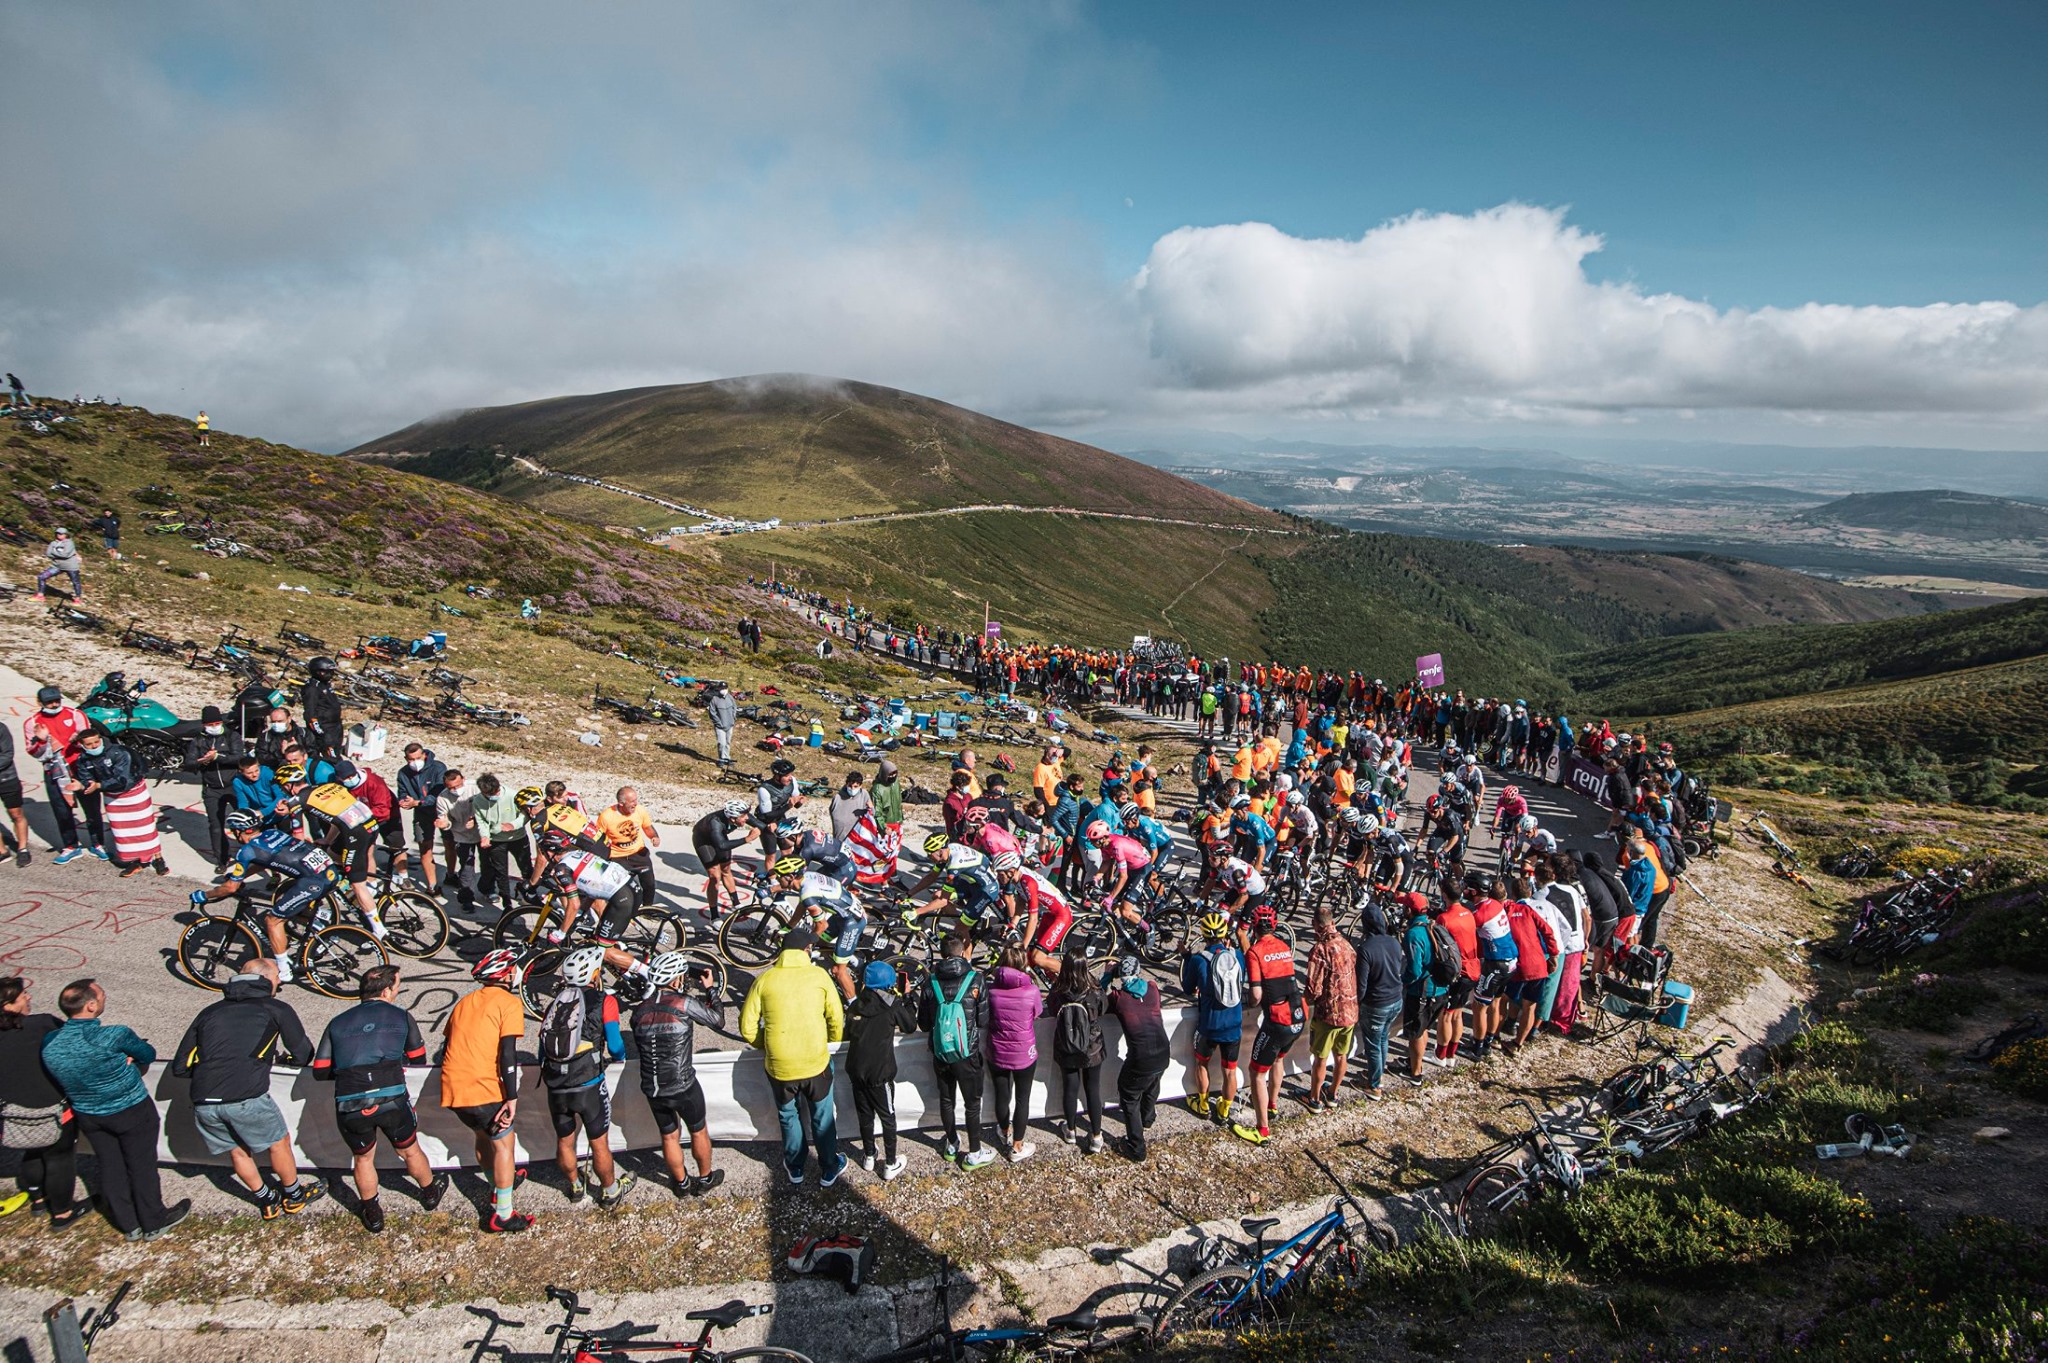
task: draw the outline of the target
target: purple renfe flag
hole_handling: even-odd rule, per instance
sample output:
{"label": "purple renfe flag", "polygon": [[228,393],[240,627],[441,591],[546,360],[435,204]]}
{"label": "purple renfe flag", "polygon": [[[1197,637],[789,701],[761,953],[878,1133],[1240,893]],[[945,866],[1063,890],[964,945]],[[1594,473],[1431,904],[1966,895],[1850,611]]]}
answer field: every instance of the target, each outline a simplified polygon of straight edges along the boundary
{"label": "purple renfe flag", "polygon": [[1424,688],[1433,689],[1442,687],[1445,683],[1445,671],[1441,654],[1432,654],[1416,658],[1417,680]]}

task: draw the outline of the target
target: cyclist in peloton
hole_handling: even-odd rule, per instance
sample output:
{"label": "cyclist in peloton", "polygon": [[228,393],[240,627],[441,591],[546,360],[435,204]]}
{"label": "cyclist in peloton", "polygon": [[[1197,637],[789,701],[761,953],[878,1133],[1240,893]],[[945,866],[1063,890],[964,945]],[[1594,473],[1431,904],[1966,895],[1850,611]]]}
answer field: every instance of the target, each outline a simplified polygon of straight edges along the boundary
{"label": "cyclist in peloton", "polygon": [[1262,871],[1242,858],[1230,857],[1223,862],[1217,873],[1217,884],[1222,893],[1218,907],[1240,924],[1244,923],[1248,915],[1267,903],[1269,885]]}
{"label": "cyclist in peloton", "polygon": [[549,827],[542,835],[530,885],[537,888],[545,883],[564,895],[564,923],[544,936],[550,945],[561,946],[577,935],[587,936],[593,944],[604,949],[604,964],[623,974],[647,978],[647,965],[616,945],[639,905],[632,872],[577,845],[575,838],[560,827]]}
{"label": "cyclist in peloton", "polygon": [[842,842],[825,836],[814,830],[804,829],[784,843],[782,860],[795,856],[816,872],[837,881],[841,886],[850,886],[856,879],[857,869],[851,857],[846,853]]}
{"label": "cyclist in peloton", "polygon": [[940,892],[925,902],[906,909],[902,921],[913,926],[918,918],[937,913],[956,903],[962,931],[973,936],[982,920],[1007,921],[1008,913],[999,913],[1002,890],[989,857],[969,846],[951,841],[945,833],[932,833],[923,845],[926,856],[932,861],[932,869],[908,890],[906,898],[913,899],[937,885]]}
{"label": "cyclist in peloton", "polygon": [[277,890],[263,916],[264,928],[282,983],[293,980],[284,921],[306,911],[339,886],[340,879],[333,860],[324,849],[279,829],[263,830],[261,814],[250,810],[233,810],[225,816],[224,826],[240,847],[221,883],[209,890],[191,891],[190,902],[195,907],[243,894],[245,882],[263,871],[290,882]]}
{"label": "cyclist in peloton", "polygon": [[[1055,978],[1061,966],[1061,949],[1073,921],[1072,909],[1053,882],[1035,870],[1023,867],[1021,856],[1013,851],[996,855],[992,862],[1010,909],[1009,929],[1028,946],[1031,966]],[[1016,931],[1018,917],[1025,919],[1021,933]]]}
{"label": "cyclist in peloton", "polygon": [[1277,845],[1277,834],[1268,821],[1255,810],[1250,796],[1239,792],[1230,801],[1232,835],[1237,855],[1263,872],[1271,858]]}
{"label": "cyclist in peloton", "polygon": [[1097,819],[1085,831],[1085,840],[1102,851],[1102,874],[1110,906],[1130,927],[1137,940],[1143,942],[1149,938],[1150,927],[1130,897],[1145,881],[1152,859],[1143,845],[1135,839],[1112,831],[1108,823]]}
{"label": "cyclist in peloton", "polygon": [[[337,781],[309,786],[305,769],[294,763],[277,769],[276,776],[292,798],[306,840],[323,849],[345,873],[355,903],[369,930],[381,942],[387,937],[368,882],[374,866],[374,850],[378,835],[378,822],[367,803]],[[352,764],[345,765],[349,775],[356,773]]]}
{"label": "cyclist in peloton", "polygon": [[1150,857],[1145,879],[1148,889],[1155,893],[1161,888],[1163,871],[1172,858],[1175,848],[1174,836],[1161,821],[1146,812],[1133,801],[1119,805],[1118,811],[1124,834],[1140,842]]}
{"label": "cyclist in peloton", "polygon": [[821,942],[831,943],[832,961],[830,972],[846,1000],[852,1000],[858,992],[853,971],[868,923],[866,912],[857,894],[836,877],[816,869],[800,855],[787,854],[776,861],[772,869],[775,894],[778,901],[795,900],[795,909],[805,915]]}

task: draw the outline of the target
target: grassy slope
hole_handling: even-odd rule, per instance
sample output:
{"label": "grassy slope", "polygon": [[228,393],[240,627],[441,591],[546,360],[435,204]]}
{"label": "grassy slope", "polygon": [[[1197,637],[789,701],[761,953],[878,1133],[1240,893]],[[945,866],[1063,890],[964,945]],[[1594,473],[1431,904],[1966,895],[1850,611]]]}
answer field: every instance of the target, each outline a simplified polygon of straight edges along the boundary
{"label": "grassy slope", "polygon": [[1616,553],[1571,546],[1528,546],[1509,551],[1576,592],[1591,592],[1615,597],[1659,618],[1667,627],[1659,632],[1675,634],[1761,627],[1772,624],[1809,624],[1865,622],[1938,609],[1925,598],[1900,590],[1853,587],[1774,566],[1716,555],[1690,554]]}
{"label": "grassy slope", "polygon": [[1576,657],[1564,668],[1584,698],[1579,703],[1591,712],[1621,715],[1672,713],[1816,692],[1868,682],[1919,677],[2048,653],[2048,599],[2034,598],[1971,610],[1863,624],[1695,635]]}
{"label": "grassy slope", "polygon": [[1143,512],[1234,524],[1283,525],[1277,515],[1143,464],[910,393],[864,384],[780,376],[557,398],[436,418],[367,444],[354,453],[416,451],[473,445],[529,454],[552,468],[614,479],[634,488],[745,516],[802,519],[1004,502]]}

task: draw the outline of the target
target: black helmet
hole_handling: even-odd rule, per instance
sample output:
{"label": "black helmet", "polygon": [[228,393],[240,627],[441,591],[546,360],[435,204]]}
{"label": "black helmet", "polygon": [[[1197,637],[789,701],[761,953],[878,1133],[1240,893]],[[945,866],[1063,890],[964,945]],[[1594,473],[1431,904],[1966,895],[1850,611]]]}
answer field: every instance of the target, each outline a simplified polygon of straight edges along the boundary
{"label": "black helmet", "polygon": [[306,665],[310,675],[322,678],[333,676],[338,670],[338,665],[334,659],[323,655],[311,658]]}
{"label": "black helmet", "polygon": [[777,759],[769,769],[772,776],[779,777],[790,775],[795,772],[796,768],[794,763],[786,759]]}

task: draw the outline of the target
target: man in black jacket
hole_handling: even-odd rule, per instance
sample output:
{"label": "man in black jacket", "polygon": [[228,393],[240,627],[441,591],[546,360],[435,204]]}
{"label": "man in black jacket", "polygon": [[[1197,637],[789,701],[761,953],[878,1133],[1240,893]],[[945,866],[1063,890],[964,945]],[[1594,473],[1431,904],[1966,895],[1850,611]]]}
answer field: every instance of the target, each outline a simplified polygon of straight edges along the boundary
{"label": "man in black jacket", "polygon": [[[986,977],[973,970],[968,959],[969,940],[956,932],[945,939],[942,958],[919,991],[918,1028],[932,1035],[933,1063],[946,1134],[943,1155],[949,1161],[957,1161],[962,1169],[979,1169],[993,1162],[994,1152],[981,1146],[981,1108],[986,1077],[983,1054],[991,1010]],[[942,1056],[942,1039],[938,1029],[942,999],[949,1005],[958,1003],[964,1015],[966,1034],[961,1056],[949,1059]],[[962,1150],[955,1110],[956,1095],[964,1106],[966,1146]]]}
{"label": "man in black jacket", "polygon": [[217,874],[224,872],[237,850],[227,837],[223,819],[235,806],[234,783],[245,748],[240,734],[228,732],[223,713],[218,706],[206,705],[201,712],[201,731],[185,740],[185,766],[198,774],[208,826],[209,845]]}
{"label": "man in black jacket", "polygon": [[332,657],[316,656],[307,663],[308,679],[300,690],[306,725],[313,738],[308,750],[319,756],[334,757],[340,749],[343,731],[341,702],[333,688],[332,682],[339,669]]}
{"label": "man in black jacket", "polygon": [[[640,1083],[661,1135],[663,1157],[677,1197],[701,1197],[722,1184],[725,1172],[713,1168],[704,1094],[694,1071],[694,1026],[699,1023],[721,1030],[725,1025],[725,1007],[711,995],[712,971],[680,953],[672,952],[656,956],[648,965],[655,992],[635,1008],[629,1021],[635,1042]],[[691,1178],[684,1160],[680,1133],[686,1129],[699,1174]]]}
{"label": "man in black jacket", "polygon": [[899,1155],[897,1121],[893,1090],[898,1071],[894,1045],[896,1033],[916,1030],[918,1017],[909,1002],[896,993],[897,972],[887,961],[875,960],[865,966],[862,990],[846,1008],[846,1073],[851,1084],[863,1148],[862,1167],[869,1172],[877,1172],[876,1128],[881,1130],[883,1146],[879,1162],[880,1176],[891,1182],[904,1172],[908,1163]]}
{"label": "man in black jacket", "polygon": [[436,830],[436,800],[444,788],[447,768],[432,751],[414,741],[404,747],[404,760],[397,774],[394,794],[397,808],[409,814],[414,843],[417,847],[424,880],[430,894],[437,893],[439,879],[435,854]]}
{"label": "man in black jacket", "polygon": [[[293,1008],[275,997],[278,978],[274,962],[261,956],[250,959],[227,984],[223,998],[199,1012],[183,1037],[172,1061],[172,1075],[189,1078],[196,1126],[210,1153],[228,1156],[237,1177],[250,1189],[266,1221],[301,1212],[327,1190],[317,1176],[298,1176],[289,1128],[269,1091],[272,1064],[305,1066],[315,1050]],[[271,1188],[254,1162],[256,1153],[264,1154],[280,1186]]]}
{"label": "man in black jacket", "polygon": [[313,737],[307,729],[292,723],[288,710],[280,706],[270,709],[267,722],[254,741],[254,750],[264,766],[273,770],[289,761],[285,749],[294,746],[313,752]]}

